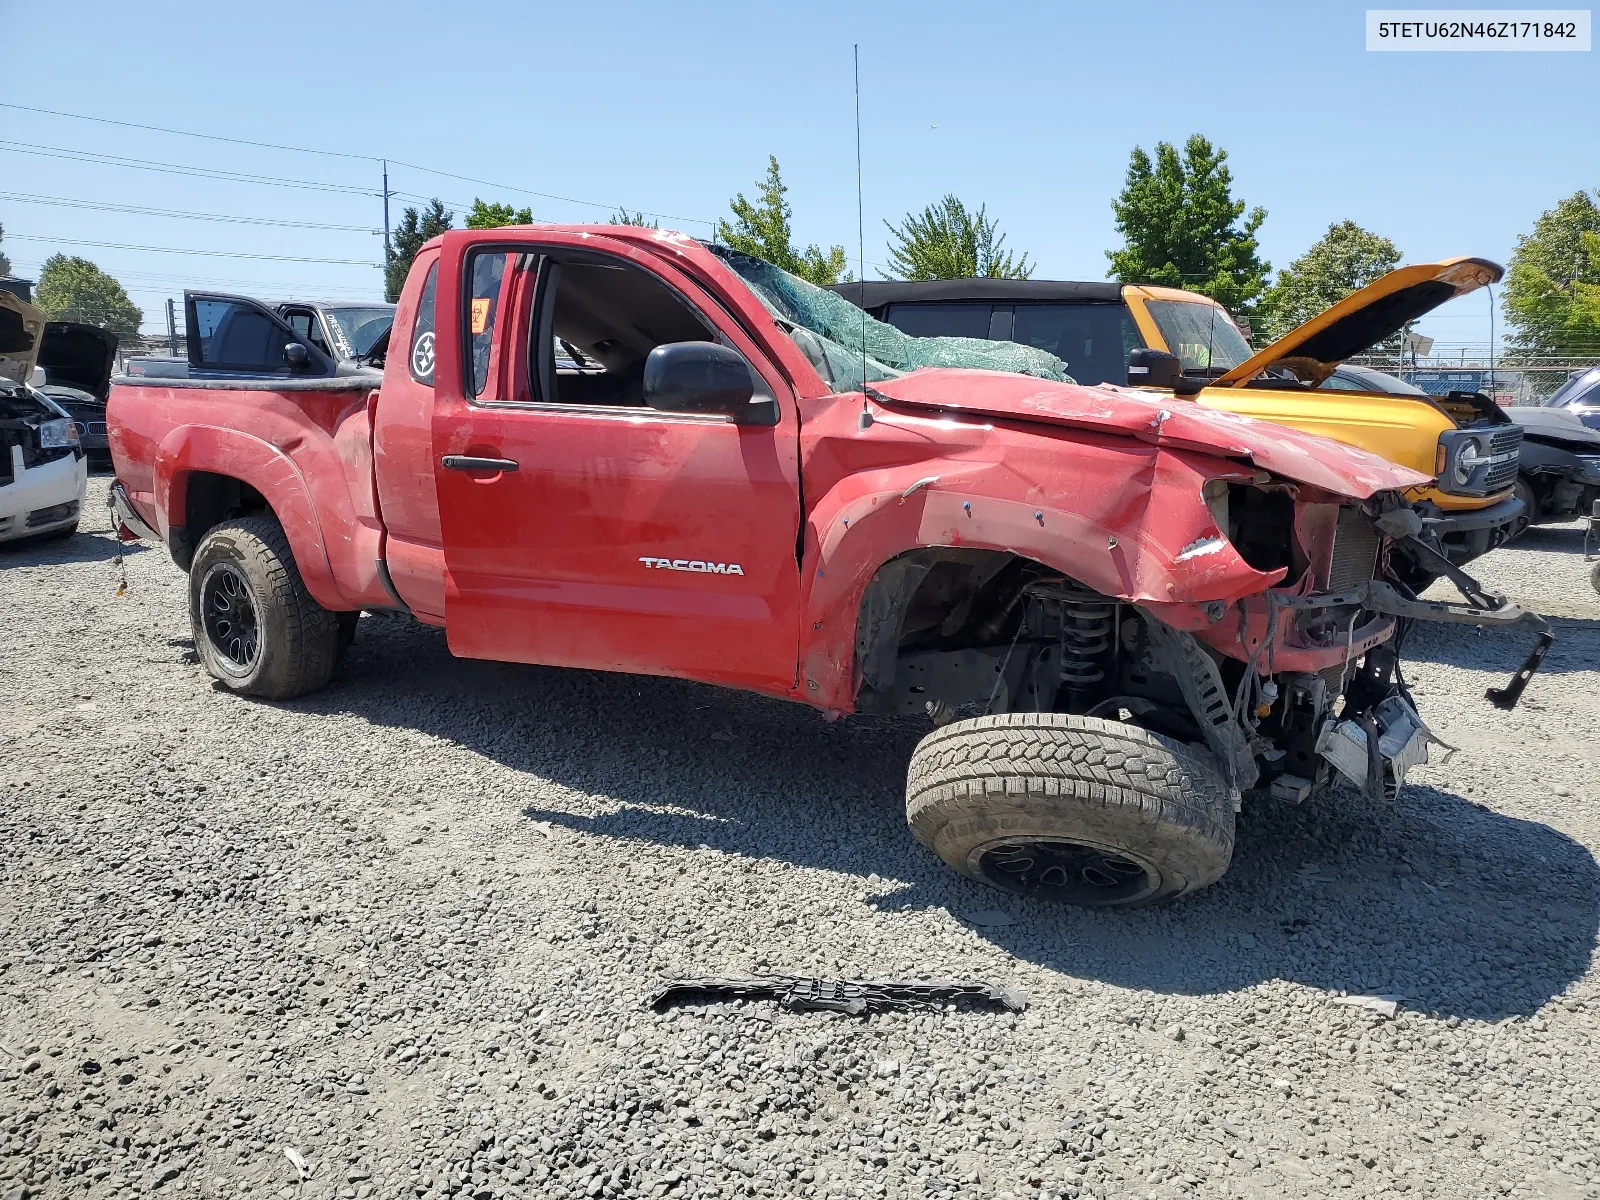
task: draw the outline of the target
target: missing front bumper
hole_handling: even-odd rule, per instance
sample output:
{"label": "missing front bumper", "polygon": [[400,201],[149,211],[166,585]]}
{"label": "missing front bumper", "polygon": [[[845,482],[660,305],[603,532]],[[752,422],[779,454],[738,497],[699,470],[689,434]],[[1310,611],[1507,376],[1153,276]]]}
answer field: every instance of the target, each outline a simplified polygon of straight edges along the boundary
{"label": "missing front bumper", "polygon": [[1317,740],[1316,751],[1369,798],[1394,800],[1410,769],[1428,762],[1429,744],[1445,745],[1428,728],[1411,704],[1398,695],[1392,695],[1359,718],[1328,723]]}

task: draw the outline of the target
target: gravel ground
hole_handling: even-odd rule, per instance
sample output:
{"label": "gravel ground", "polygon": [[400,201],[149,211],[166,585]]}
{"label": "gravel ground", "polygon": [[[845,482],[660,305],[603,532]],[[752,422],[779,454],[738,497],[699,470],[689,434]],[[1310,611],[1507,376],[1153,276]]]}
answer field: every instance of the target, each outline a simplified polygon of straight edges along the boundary
{"label": "gravel ground", "polygon": [[[1556,647],[1518,712],[1502,715],[1481,699],[1521,658],[1527,636],[1425,627],[1411,646],[1419,703],[1456,756],[1424,769],[1392,808],[1344,794],[1309,808],[1247,807],[1233,869],[1218,886],[1165,910],[1110,915],[1036,906],[965,884],[913,843],[903,823],[903,768],[922,725],[864,720],[826,724],[805,708],[684,683],[451,660],[439,631],[370,616],[334,685],[294,704],[251,703],[214,689],[191,652],[181,578],[160,550],[127,557],[128,595],[115,598],[114,542],[101,532],[0,554],[0,1199],[137,1194],[306,1197],[919,1196],[1105,1197],[1385,1195],[1600,1197],[1598,925],[1600,617],[1574,527],[1538,531],[1480,564],[1487,582],[1562,617]],[[838,975],[963,974],[1023,988],[1032,1000],[1023,1016],[958,1011],[856,1018],[749,1004],[651,1013],[643,1003],[660,973],[769,970]],[[1401,996],[1393,1017],[1341,1002],[1349,993]],[[104,479],[93,480],[88,524],[101,528]]]}

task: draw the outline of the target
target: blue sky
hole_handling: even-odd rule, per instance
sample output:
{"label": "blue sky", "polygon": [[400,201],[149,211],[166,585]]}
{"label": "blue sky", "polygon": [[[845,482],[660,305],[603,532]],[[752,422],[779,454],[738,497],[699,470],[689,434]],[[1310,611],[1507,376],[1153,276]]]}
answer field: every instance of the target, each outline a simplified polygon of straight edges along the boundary
{"label": "blue sky", "polygon": [[[1506,261],[1518,235],[1561,197],[1600,184],[1600,74],[1592,54],[1377,54],[1364,51],[1364,6],[1158,3],[813,3],[803,7],[720,3],[517,5],[326,4],[292,11],[212,3],[157,6],[0,0],[0,27],[8,53],[0,101],[399,161],[582,201],[560,200],[393,167],[392,188],[466,204],[476,195],[530,205],[540,219],[597,220],[616,204],[666,214],[662,223],[703,235],[737,189],[751,192],[771,152],[782,163],[800,239],[857,248],[851,44],[861,44],[867,262],[886,260],[884,223],[950,192],[988,209],[1048,278],[1102,279],[1116,235],[1110,208],[1133,147],[1202,132],[1229,152],[1237,196],[1267,209],[1263,253],[1282,267],[1334,221],[1351,218],[1396,240],[1408,261],[1468,253]],[[69,244],[62,239],[377,263],[381,214],[377,193],[378,165],[361,159],[279,152],[0,109],[0,216],[7,253],[25,275],[54,250],[85,255],[124,280],[152,327],[162,301],[188,284],[269,295],[377,297],[380,273],[372,266],[195,256]],[[189,220],[8,199],[20,195],[356,227],[337,231]],[[305,181],[319,188],[270,186],[73,161],[62,150]],[[1430,318],[1423,330],[1446,342],[1488,340],[1488,299],[1474,295]]]}

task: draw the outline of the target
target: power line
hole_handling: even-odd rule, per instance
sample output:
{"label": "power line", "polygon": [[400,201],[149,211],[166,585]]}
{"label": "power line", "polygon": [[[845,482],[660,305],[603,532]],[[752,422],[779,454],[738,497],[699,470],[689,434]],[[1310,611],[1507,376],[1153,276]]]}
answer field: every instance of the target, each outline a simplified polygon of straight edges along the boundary
{"label": "power line", "polygon": [[0,151],[64,159],[74,161],[229,181],[288,187],[369,197],[379,194],[358,186],[254,175],[211,168],[201,168],[180,164],[163,163],[38,144],[15,142],[0,142]]}
{"label": "power line", "polygon": [[254,147],[374,162],[382,161],[379,157],[354,153],[292,146],[176,129],[171,128],[21,105],[7,102],[0,102],[0,107],[40,114],[136,129]]}
{"label": "power line", "polygon": [[223,214],[201,213],[141,206],[125,205],[59,197],[0,192],[0,200],[65,207],[100,210],[140,215],[318,230],[377,233],[371,226],[335,224]]}
{"label": "power line", "polygon": [[6,238],[11,239],[132,250],[159,253],[251,259],[272,261],[376,267],[380,265],[369,261],[295,256],[267,255],[241,252],[204,250],[150,246],[43,236],[39,235],[7,234]]}
{"label": "power line", "polygon": [[[72,119],[254,147],[375,162],[386,162],[424,173],[505,191],[614,212],[625,206],[591,201],[463,175],[392,158],[285,145],[204,133],[0,102],[0,107]],[[713,220],[639,209],[645,215],[666,220],[716,226]],[[366,193],[362,189],[340,189]],[[61,150],[55,147],[44,147],[50,150]],[[126,165],[140,165],[129,161]],[[460,202],[450,202],[461,207]]]}

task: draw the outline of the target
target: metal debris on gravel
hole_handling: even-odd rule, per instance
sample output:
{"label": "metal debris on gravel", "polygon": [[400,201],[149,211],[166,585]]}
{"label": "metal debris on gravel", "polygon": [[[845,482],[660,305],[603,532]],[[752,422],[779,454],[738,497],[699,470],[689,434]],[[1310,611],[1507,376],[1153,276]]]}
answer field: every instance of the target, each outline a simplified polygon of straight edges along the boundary
{"label": "metal debris on gravel", "polygon": [[[1600,1197],[1600,975],[1593,960],[1600,909],[1600,603],[1587,586],[1578,527],[1539,528],[1478,564],[1486,585],[1557,616],[1557,645],[1518,710],[1505,715],[1481,698],[1520,661],[1520,637],[1458,626],[1414,631],[1409,672],[1430,725],[1462,750],[1448,765],[1418,768],[1398,803],[1246,804],[1231,873],[1173,908],[1108,914],[1047,907],[969,886],[915,845],[903,824],[903,766],[925,723],[821,719],[805,708],[681,682],[454,661],[439,631],[369,616],[331,688],[288,705],[250,702],[214,689],[191,652],[182,577],[157,548],[127,554],[128,594],[118,599],[113,541],[98,531],[0,556],[0,1197],[555,1197],[1261,1197],[1346,1195]],[[740,1003],[653,1013],[644,1003],[663,976],[761,976],[781,971],[827,978],[983,978],[1029,993],[1027,1013],[890,1011],[855,1018]],[[1404,995],[1393,1017],[1329,1001]],[[1009,924],[964,921],[1003,902]]]}

